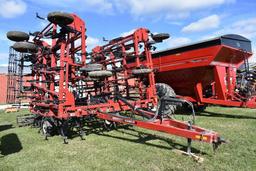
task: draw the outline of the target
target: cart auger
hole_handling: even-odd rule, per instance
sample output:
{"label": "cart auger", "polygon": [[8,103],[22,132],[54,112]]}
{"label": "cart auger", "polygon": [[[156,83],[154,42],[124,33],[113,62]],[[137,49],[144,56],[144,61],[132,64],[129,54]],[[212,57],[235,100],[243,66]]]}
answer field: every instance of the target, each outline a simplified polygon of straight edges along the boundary
{"label": "cart auger", "polygon": [[51,135],[60,134],[63,138],[66,144],[69,131],[77,131],[83,140],[86,133],[83,127],[92,121],[101,122],[103,127],[109,129],[126,124],[182,137],[188,139],[188,152],[190,153],[191,140],[195,140],[210,143],[216,147],[224,141],[218,133],[194,125],[194,115],[190,121],[185,122],[174,119],[173,114],[175,106],[184,103],[188,103],[194,114],[193,105],[189,102],[185,100],[175,98],[170,90],[160,83],[155,84],[155,72],[151,53],[154,48],[154,44],[160,43],[169,37],[169,34],[152,34],[148,29],[142,28],[136,29],[132,34],[110,40],[105,45],[97,46],[89,53],[86,50],[86,29],[84,21],[76,15],[60,12],[53,12],[48,14],[47,18],[49,23],[42,31],[38,31],[29,35],[25,33],[13,31],[7,33],[7,37],[12,40],[17,42],[11,47],[16,51],[20,53],[20,60],[25,62],[30,62],[31,71],[29,83],[32,85],[23,89],[28,94],[24,96],[31,99],[29,106],[31,113],[36,115],[35,122],[40,128],[40,130],[46,139]]}

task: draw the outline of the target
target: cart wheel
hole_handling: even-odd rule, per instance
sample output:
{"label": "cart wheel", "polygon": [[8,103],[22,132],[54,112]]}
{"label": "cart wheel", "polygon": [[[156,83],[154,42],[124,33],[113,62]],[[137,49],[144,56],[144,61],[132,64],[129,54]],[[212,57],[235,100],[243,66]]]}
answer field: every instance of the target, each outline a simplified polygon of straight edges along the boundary
{"label": "cart wheel", "polygon": [[66,131],[64,127],[61,127],[60,130],[61,137],[63,138],[63,142],[64,144],[68,144],[67,132]]}
{"label": "cart wheel", "polygon": [[69,121],[63,121],[60,126],[60,134],[63,139],[63,143],[66,144],[68,144],[68,133],[70,128],[68,122]]}
{"label": "cart wheel", "polygon": [[85,135],[86,135],[84,131],[82,130],[79,131],[79,135],[81,139],[81,140],[85,140]]}
{"label": "cart wheel", "polygon": [[87,64],[86,66],[80,69],[80,71],[88,72],[95,71],[101,71],[103,66],[102,64]]}
{"label": "cart wheel", "polygon": [[151,69],[133,69],[132,72],[133,75],[138,76],[139,76],[151,73],[153,70]]}
{"label": "cart wheel", "polygon": [[[176,93],[174,91],[169,85],[162,83],[157,83],[155,84],[156,88],[157,95],[159,98],[166,97],[176,97]],[[177,107],[176,105],[170,104],[166,104],[164,108],[163,114],[166,115],[170,115],[174,113]]]}
{"label": "cart wheel", "polygon": [[51,134],[51,132],[53,127],[51,123],[47,120],[43,120],[42,122],[41,129],[42,133],[45,137],[45,140],[48,140],[48,138]]}
{"label": "cart wheel", "polygon": [[27,42],[17,42],[11,47],[14,47],[12,48],[18,52],[25,53],[36,53],[38,51],[38,47],[33,43]]}
{"label": "cart wheel", "polygon": [[109,131],[113,129],[116,129],[116,123],[112,121],[104,120],[104,126],[105,130]]}
{"label": "cart wheel", "polygon": [[27,33],[19,31],[10,31],[8,32],[7,33],[7,38],[10,40],[19,42],[22,41],[28,41],[29,39],[29,35]]}
{"label": "cart wheel", "polygon": [[157,42],[160,42],[164,40],[169,38],[171,36],[167,33],[160,33],[158,34],[152,35],[152,39]]}
{"label": "cart wheel", "polygon": [[111,71],[103,70],[101,71],[92,71],[88,73],[89,77],[94,78],[101,78],[108,77],[112,76],[112,72]]}
{"label": "cart wheel", "polygon": [[68,140],[66,136],[64,137],[63,138],[63,142],[64,144],[68,144]]}
{"label": "cart wheel", "polygon": [[84,125],[82,120],[80,119],[76,119],[75,123],[77,128],[78,128],[78,132],[81,139],[81,140],[85,140],[85,135],[86,135],[83,129],[83,125]]}
{"label": "cart wheel", "polygon": [[97,56],[93,58],[96,62],[103,60],[104,58],[101,57],[103,56]]}
{"label": "cart wheel", "polygon": [[73,16],[68,13],[60,12],[52,12],[48,14],[47,19],[52,23],[62,25],[67,25],[71,24],[74,20]]}
{"label": "cart wheel", "polygon": [[100,79],[87,77],[84,79],[82,80],[86,82],[98,81]]}

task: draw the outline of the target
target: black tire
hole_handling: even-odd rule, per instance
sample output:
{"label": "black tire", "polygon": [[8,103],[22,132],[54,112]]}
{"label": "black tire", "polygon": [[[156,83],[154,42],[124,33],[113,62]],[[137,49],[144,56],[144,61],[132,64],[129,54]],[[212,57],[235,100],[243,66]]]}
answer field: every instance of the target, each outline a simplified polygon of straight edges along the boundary
{"label": "black tire", "polygon": [[42,121],[41,127],[42,133],[44,136],[52,136],[53,134],[53,126],[51,122],[45,119]]}
{"label": "black tire", "polygon": [[38,47],[33,43],[27,42],[17,42],[11,47],[14,47],[12,48],[18,52],[25,53],[36,53],[38,51]]}
{"label": "black tire", "polygon": [[10,31],[8,32],[7,33],[7,38],[10,40],[19,42],[22,41],[28,41],[29,39],[29,35],[27,33],[19,31]]}
{"label": "black tire", "polygon": [[132,72],[133,75],[138,76],[148,74],[152,72],[154,70],[150,69],[133,69]]}
{"label": "black tire", "polygon": [[95,56],[94,59],[96,62],[100,61],[104,59],[102,56]]}
{"label": "black tire", "polygon": [[87,78],[83,79],[83,81],[90,82],[94,81],[98,81],[98,79],[96,78],[85,77]]}
{"label": "black tire", "polygon": [[[159,99],[163,97],[176,97],[176,94],[174,90],[168,85],[164,83],[157,83],[155,84],[156,88],[157,95]],[[176,105],[168,104],[169,105],[165,105],[163,113],[165,115],[170,115],[174,113],[177,107]]]}
{"label": "black tire", "polygon": [[73,16],[68,13],[60,12],[52,12],[48,14],[47,19],[52,23],[60,25],[67,25],[71,24],[74,20]]}
{"label": "black tire", "polygon": [[111,71],[103,70],[101,71],[92,71],[88,73],[89,77],[94,78],[101,78],[108,77],[112,76],[112,72]]}
{"label": "black tire", "polygon": [[152,39],[156,41],[156,42],[160,42],[164,40],[169,38],[171,36],[167,33],[161,33],[153,35],[152,34]]}
{"label": "black tire", "polygon": [[94,71],[98,71],[102,70],[103,65],[101,64],[87,64],[86,66],[81,68],[80,71],[89,72]]}
{"label": "black tire", "polygon": [[25,91],[32,91],[34,89],[30,86],[23,86],[22,89],[23,93]]}
{"label": "black tire", "polygon": [[104,123],[103,124],[106,131],[110,131],[117,128],[117,123],[113,121],[104,120]]}

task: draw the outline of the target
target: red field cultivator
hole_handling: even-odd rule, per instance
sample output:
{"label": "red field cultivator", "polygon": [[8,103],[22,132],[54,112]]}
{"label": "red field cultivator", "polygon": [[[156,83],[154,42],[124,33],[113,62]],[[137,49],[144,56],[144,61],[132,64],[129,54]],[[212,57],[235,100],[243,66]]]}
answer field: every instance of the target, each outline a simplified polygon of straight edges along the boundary
{"label": "red field cultivator", "polygon": [[[108,129],[124,124],[136,126],[147,129],[159,131],[174,135],[180,136],[188,139],[188,151],[190,152],[191,141],[196,140],[204,142],[211,143],[216,147],[223,142],[218,133],[201,128],[194,125],[194,118],[188,122],[183,122],[176,120],[172,117],[172,112],[176,104],[188,103],[191,107],[194,115],[193,105],[188,101],[171,97],[172,93],[161,84],[155,84],[154,64],[151,53],[154,43],[158,43],[169,37],[167,34],[157,34],[153,35],[148,29],[143,28],[139,28],[129,35],[111,40],[105,45],[96,47],[89,53],[86,52],[86,38],[85,31],[86,29],[84,21],[74,14],[55,12],[48,14],[49,25],[41,31],[31,34],[34,38],[29,43],[27,34],[22,32],[8,32],[8,38],[17,42],[11,47],[22,54],[20,60],[26,61],[31,63],[31,74],[30,87],[24,87],[31,99],[30,106],[31,112],[37,116],[36,120],[41,131],[46,138],[51,135],[57,132],[64,138],[66,144],[68,133],[72,130],[77,130],[82,139],[85,134],[83,127],[91,121],[96,119],[97,121],[102,122],[104,127]],[[132,59],[133,63],[129,63]]]}

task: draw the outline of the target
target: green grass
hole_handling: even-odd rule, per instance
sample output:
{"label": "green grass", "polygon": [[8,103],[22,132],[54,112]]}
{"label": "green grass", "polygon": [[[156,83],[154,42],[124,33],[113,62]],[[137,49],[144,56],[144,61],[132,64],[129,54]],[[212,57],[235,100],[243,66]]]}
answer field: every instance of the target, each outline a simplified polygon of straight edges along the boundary
{"label": "green grass", "polygon": [[[193,151],[198,155],[204,158],[204,163],[196,163],[192,158],[175,153],[172,149],[184,149],[186,146],[186,140],[178,137],[133,127],[126,129],[122,128],[101,134],[92,133],[85,138],[87,139],[83,141],[78,137],[71,139],[68,145],[63,144],[60,136],[51,137],[46,142],[41,135],[37,133],[37,129],[28,127],[24,127],[20,128],[16,126],[16,115],[28,112],[26,111],[6,114],[2,112],[0,114],[0,125],[8,122],[13,124],[15,128],[0,130],[1,146],[0,150],[2,154],[0,156],[0,170],[23,170],[25,171],[34,170],[130,170],[216,170],[220,171],[227,170],[246,170],[251,171],[256,170],[256,110],[248,109],[213,107],[208,107],[206,112],[199,113],[196,119],[196,124],[202,127],[210,129],[219,132],[229,143],[220,146],[215,155],[211,146],[208,144],[197,142],[193,142]],[[146,133],[142,136],[139,136],[139,132]]]}

